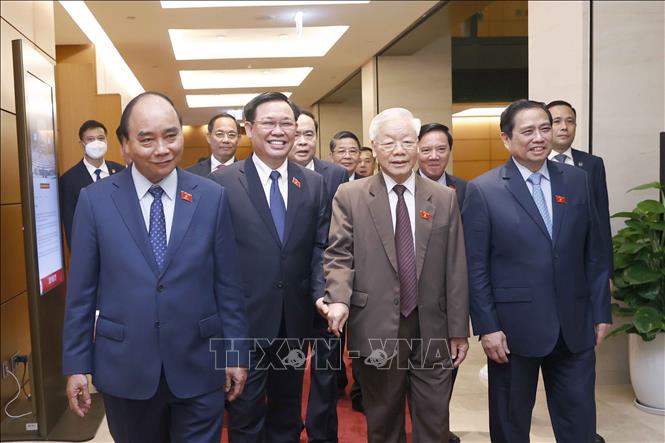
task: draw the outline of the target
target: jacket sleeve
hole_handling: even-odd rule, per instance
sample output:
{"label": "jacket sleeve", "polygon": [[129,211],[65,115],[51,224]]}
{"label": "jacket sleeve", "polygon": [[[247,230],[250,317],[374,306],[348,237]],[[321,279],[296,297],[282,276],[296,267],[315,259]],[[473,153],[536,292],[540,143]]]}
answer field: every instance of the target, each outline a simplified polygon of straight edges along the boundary
{"label": "jacket sleeve", "polygon": [[353,287],[354,276],[353,259],[353,220],[349,197],[345,186],[340,186],[333,201],[333,205],[328,247],[325,252],[324,259],[324,267],[326,283],[325,298],[325,303],[343,303],[349,306]]}
{"label": "jacket sleeve", "polygon": [[452,195],[449,211],[450,216],[449,223],[448,242],[446,254],[446,295],[448,330],[448,337],[469,337],[469,295],[467,267],[464,238],[460,212],[456,195]]}

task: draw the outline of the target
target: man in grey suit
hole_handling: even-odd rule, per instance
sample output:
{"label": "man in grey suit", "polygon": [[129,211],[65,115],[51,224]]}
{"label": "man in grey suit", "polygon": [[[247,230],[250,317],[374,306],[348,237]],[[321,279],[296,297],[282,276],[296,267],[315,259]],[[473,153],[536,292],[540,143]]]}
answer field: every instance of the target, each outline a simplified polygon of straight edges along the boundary
{"label": "man in grey suit", "polygon": [[235,155],[240,139],[240,126],[236,120],[231,114],[225,113],[221,113],[212,117],[207,125],[208,132],[206,136],[207,140],[212,152],[211,156],[188,168],[188,171],[200,176],[206,177],[211,173],[226,166],[233,164],[236,160]]}

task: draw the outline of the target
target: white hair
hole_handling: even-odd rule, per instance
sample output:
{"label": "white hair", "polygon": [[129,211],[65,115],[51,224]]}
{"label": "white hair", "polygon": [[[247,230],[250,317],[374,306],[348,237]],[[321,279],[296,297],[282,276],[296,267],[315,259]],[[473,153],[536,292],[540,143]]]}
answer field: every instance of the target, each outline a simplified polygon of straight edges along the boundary
{"label": "white hair", "polygon": [[389,108],[376,115],[372,120],[369,126],[369,137],[372,142],[375,142],[380,126],[389,120],[405,120],[410,122],[417,136],[420,130],[421,124],[420,119],[415,118],[411,112],[404,108]]}

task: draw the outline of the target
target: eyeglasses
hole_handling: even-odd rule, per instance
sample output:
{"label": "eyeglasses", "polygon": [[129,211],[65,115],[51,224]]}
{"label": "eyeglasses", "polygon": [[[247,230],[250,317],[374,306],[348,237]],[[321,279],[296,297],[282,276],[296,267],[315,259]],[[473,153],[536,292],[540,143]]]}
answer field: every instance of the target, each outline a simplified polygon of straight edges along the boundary
{"label": "eyeglasses", "polygon": [[288,132],[294,131],[296,127],[296,122],[287,120],[280,122],[269,120],[262,121],[256,121],[251,123],[255,124],[265,130],[271,131],[275,129],[279,126],[283,131]]}
{"label": "eyeglasses", "polygon": [[230,140],[234,140],[238,137],[238,133],[232,131],[228,132],[220,131],[216,131],[215,133],[214,131],[214,136],[219,139],[222,139],[226,137]]}
{"label": "eyeglasses", "polygon": [[360,150],[353,148],[349,149],[335,149],[333,153],[334,154],[341,156],[349,155],[350,156],[355,156],[359,155]]}
{"label": "eyeglasses", "polygon": [[412,140],[404,140],[400,142],[394,141],[381,143],[377,146],[384,152],[389,153],[395,150],[397,146],[401,146],[404,150],[409,151],[413,151],[417,146],[417,142]]}
{"label": "eyeglasses", "polygon": [[301,137],[308,141],[314,140],[315,134],[313,131],[305,131],[303,132],[296,132],[295,135],[296,138],[300,138]]}

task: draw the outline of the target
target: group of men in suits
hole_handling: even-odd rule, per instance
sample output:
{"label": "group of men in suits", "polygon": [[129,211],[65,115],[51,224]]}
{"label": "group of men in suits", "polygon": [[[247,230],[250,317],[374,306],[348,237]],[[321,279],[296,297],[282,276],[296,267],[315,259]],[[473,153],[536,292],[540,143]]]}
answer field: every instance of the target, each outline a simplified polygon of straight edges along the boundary
{"label": "group of men in suits", "polygon": [[[538,370],[542,367],[555,434],[559,441],[593,441],[595,432],[594,347],[603,337],[610,321],[608,234],[600,227],[608,213],[596,203],[603,191],[581,169],[548,160],[551,144],[567,154],[574,136],[565,102],[549,105],[523,100],[511,104],[501,116],[501,136],[512,157],[503,165],[467,183],[445,172],[452,147],[452,134],[444,124],[421,124],[406,108],[387,109],[372,119],[369,134],[381,173],[362,180],[349,180],[349,170],[314,158],[318,128],[315,119],[279,93],[262,93],[244,106],[245,128],[254,152],[244,161],[234,161],[241,129],[229,113],[212,117],[207,129],[213,155],[186,171],[177,166],[184,148],[180,116],[168,97],[150,91],[134,98],[125,109],[117,133],[131,167],[80,191],[71,234],[72,257],[66,308],[63,361],[70,407],[81,416],[91,408],[87,373],[104,396],[110,430],[116,441],[219,441],[226,399],[230,442],[297,442],[305,425],[311,442],[337,441],[337,374],[343,351],[337,338],[347,329],[349,354],[357,363],[370,442],[401,442],[404,438],[405,399],[409,401],[414,441],[448,441],[448,406],[455,374],[467,354],[469,306],[474,331],[488,356],[491,436],[493,441],[528,441]],[[332,155],[346,160],[361,148],[356,136],[344,130],[331,140]],[[309,346],[314,350],[306,424],[301,421],[302,375]],[[605,172],[593,158],[578,162]]]}

